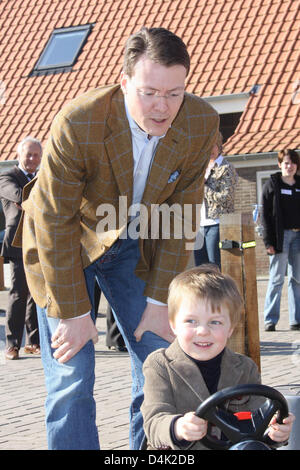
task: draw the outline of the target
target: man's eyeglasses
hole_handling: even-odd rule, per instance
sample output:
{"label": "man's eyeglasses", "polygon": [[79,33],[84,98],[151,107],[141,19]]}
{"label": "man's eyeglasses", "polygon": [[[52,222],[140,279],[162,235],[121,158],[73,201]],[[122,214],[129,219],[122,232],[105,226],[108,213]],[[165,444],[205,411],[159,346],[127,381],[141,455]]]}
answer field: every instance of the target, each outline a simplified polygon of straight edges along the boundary
{"label": "man's eyeglasses", "polygon": [[175,102],[182,99],[184,95],[184,90],[176,91],[171,91],[163,95],[158,92],[159,91],[151,90],[145,90],[137,88],[136,89],[136,93],[144,99],[144,100],[149,101],[160,98],[164,98],[168,101],[173,101]]}

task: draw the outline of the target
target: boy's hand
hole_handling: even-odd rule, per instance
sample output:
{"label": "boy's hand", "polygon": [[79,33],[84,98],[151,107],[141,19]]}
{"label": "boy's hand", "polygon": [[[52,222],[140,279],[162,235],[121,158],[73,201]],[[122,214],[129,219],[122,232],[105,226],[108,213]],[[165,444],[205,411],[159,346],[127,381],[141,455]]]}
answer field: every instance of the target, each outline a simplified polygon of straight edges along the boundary
{"label": "boy's hand", "polygon": [[276,416],[273,417],[270,423],[270,427],[269,430],[268,435],[273,441],[278,442],[283,442],[287,440],[288,440],[290,433],[292,429],[292,424],[295,420],[295,416],[291,413],[289,413],[289,416],[283,419],[283,423],[281,424],[280,425],[277,421]]}
{"label": "boy's hand", "polygon": [[207,431],[207,422],[201,418],[197,417],[194,412],[190,412],[176,420],[174,428],[175,434],[177,439],[180,440],[184,439],[188,441],[196,441],[202,439],[206,435]]}

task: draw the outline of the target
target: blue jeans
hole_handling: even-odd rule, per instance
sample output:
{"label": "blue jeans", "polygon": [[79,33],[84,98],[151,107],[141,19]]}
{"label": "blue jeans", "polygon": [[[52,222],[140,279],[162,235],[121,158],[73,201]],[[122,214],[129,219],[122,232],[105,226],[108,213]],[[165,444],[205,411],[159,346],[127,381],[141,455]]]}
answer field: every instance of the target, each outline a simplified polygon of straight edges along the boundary
{"label": "blue jeans", "polygon": [[291,230],[284,230],[283,252],[270,256],[269,282],[266,294],[264,310],[264,318],[265,324],[277,324],[280,316],[280,304],[282,288],[284,283],[284,277],[288,266],[288,298],[289,320],[290,325],[300,324],[300,232],[295,232]]}
{"label": "blue jeans", "polygon": [[[45,371],[48,396],[45,403],[48,444],[49,449],[73,449],[88,450],[100,448],[95,420],[95,402],[93,396],[93,389],[95,377],[94,369],[95,365],[94,348],[92,341],[88,342],[71,360],[64,364],[59,364],[53,357],[53,351],[49,345],[52,332],[56,329],[59,319],[48,318],[44,309],[38,308],[38,314],[40,330],[42,358]],[[94,297],[95,278],[113,310],[117,324],[123,336],[130,355],[132,375],[132,401],[130,409],[130,449],[138,449],[143,438],[143,422],[140,408],[143,398],[143,389],[144,379],[142,371],[143,362],[150,352],[162,347],[168,347],[169,343],[151,332],[144,333],[140,342],[136,341],[133,334],[139,322],[146,305],[146,299],[143,294],[145,283],[134,275],[134,271],[140,255],[137,240],[128,239],[120,239],[100,258],[85,269],[86,282],[92,305]],[[90,313],[94,319],[94,310]]]}
{"label": "blue jeans", "polygon": [[219,223],[214,225],[201,227],[201,230],[203,230],[203,235],[204,239],[202,248],[194,250],[194,257],[196,266],[207,263],[211,263],[215,264],[221,268],[220,254],[219,243],[220,239],[219,232]]}

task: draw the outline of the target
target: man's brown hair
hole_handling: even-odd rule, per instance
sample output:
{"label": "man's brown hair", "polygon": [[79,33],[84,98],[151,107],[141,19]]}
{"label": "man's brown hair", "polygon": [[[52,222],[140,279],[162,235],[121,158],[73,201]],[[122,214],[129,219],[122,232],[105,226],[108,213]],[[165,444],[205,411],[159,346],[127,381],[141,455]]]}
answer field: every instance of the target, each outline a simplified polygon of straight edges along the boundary
{"label": "man's brown hair", "polygon": [[134,72],[134,68],[138,60],[144,55],[145,55],[154,62],[167,66],[178,65],[183,65],[186,69],[188,74],[190,67],[190,58],[185,44],[178,36],[164,28],[149,28],[143,27],[140,31],[130,36],[127,41],[125,46],[123,72],[131,78]]}

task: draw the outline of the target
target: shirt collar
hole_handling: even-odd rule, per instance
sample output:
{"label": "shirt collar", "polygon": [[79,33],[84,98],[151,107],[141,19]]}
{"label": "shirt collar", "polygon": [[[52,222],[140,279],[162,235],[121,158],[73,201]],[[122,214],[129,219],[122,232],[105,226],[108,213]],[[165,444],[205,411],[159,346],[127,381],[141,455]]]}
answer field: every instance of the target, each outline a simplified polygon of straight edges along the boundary
{"label": "shirt collar", "polygon": [[215,165],[216,163],[219,167],[220,166],[222,162],[224,157],[221,155],[220,154],[216,160],[215,161]]}
{"label": "shirt collar", "polygon": [[35,175],[36,173],[37,172],[30,173],[25,170],[21,165],[19,162],[18,166],[21,171],[27,176],[29,174]]}

